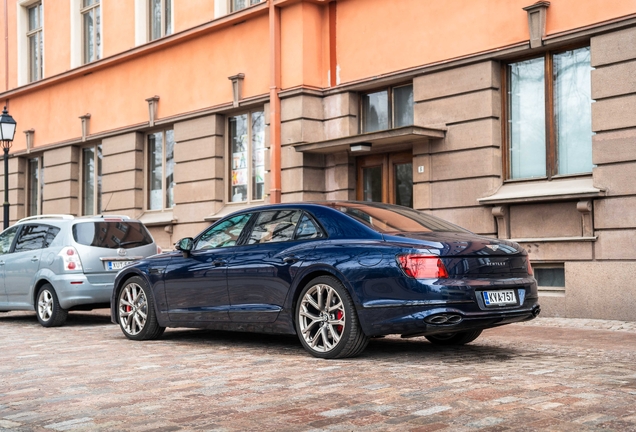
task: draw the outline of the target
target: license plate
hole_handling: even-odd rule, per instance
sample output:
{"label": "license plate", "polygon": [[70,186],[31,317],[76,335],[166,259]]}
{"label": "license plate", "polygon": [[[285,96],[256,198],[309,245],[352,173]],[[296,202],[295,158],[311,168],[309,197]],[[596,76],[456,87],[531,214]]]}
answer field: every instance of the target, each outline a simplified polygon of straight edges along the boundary
{"label": "license plate", "polygon": [[484,291],[483,294],[484,302],[486,306],[493,306],[506,305],[517,304],[517,299],[514,290],[500,290],[496,291]]}
{"label": "license plate", "polygon": [[118,270],[123,268],[133,263],[133,261],[108,261],[107,264],[107,269],[110,270]]}

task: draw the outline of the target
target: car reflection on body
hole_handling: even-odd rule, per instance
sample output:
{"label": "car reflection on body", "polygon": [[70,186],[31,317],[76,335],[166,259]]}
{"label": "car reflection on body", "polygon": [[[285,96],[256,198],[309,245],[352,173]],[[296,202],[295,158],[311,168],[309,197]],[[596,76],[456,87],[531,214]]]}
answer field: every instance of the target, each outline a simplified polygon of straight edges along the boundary
{"label": "car reflection on body", "polygon": [[433,216],[404,207],[379,203],[343,201],[267,205],[235,213],[219,221],[195,237],[182,239],[175,245],[177,251],[148,258],[124,269],[117,276],[111,304],[111,316],[128,338],[135,340],[156,339],[170,326],[288,334],[297,334],[303,347],[314,356],[324,358],[354,357],[364,350],[370,337],[399,333],[404,337],[424,336],[433,344],[460,345],[474,341],[484,329],[532,319],[539,314],[537,287],[526,252],[513,242],[480,236]]}

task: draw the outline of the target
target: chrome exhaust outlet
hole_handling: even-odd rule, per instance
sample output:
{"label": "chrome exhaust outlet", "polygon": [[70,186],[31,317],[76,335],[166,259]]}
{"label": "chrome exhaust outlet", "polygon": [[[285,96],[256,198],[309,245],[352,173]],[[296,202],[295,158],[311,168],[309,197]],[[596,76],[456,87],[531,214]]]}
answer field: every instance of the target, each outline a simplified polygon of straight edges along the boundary
{"label": "chrome exhaust outlet", "polygon": [[463,319],[462,315],[454,314],[439,314],[433,315],[428,317],[423,320],[428,324],[439,325],[447,324],[449,325],[456,324],[460,323]]}

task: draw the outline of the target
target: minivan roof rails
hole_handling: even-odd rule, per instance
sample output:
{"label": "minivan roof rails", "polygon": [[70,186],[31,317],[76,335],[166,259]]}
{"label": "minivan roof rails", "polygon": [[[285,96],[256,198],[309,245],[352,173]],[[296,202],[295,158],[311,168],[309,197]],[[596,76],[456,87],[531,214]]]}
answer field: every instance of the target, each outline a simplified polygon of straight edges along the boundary
{"label": "minivan roof rails", "polygon": [[48,214],[46,215],[37,215],[24,218],[21,219],[17,222],[20,223],[26,221],[44,219],[58,219],[71,220],[75,218],[73,215],[63,214]]}

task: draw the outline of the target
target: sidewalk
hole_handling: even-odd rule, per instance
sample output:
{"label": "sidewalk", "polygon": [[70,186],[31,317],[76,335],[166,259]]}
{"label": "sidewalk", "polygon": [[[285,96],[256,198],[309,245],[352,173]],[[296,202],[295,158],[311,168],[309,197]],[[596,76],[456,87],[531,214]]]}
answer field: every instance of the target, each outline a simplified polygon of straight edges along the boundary
{"label": "sidewalk", "polygon": [[590,328],[588,329],[615,331],[628,332],[632,332],[636,333],[636,322],[594,319],[574,318],[539,317],[531,321],[523,323],[520,325],[529,326],[551,327],[562,328],[576,328],[581,329]]}

